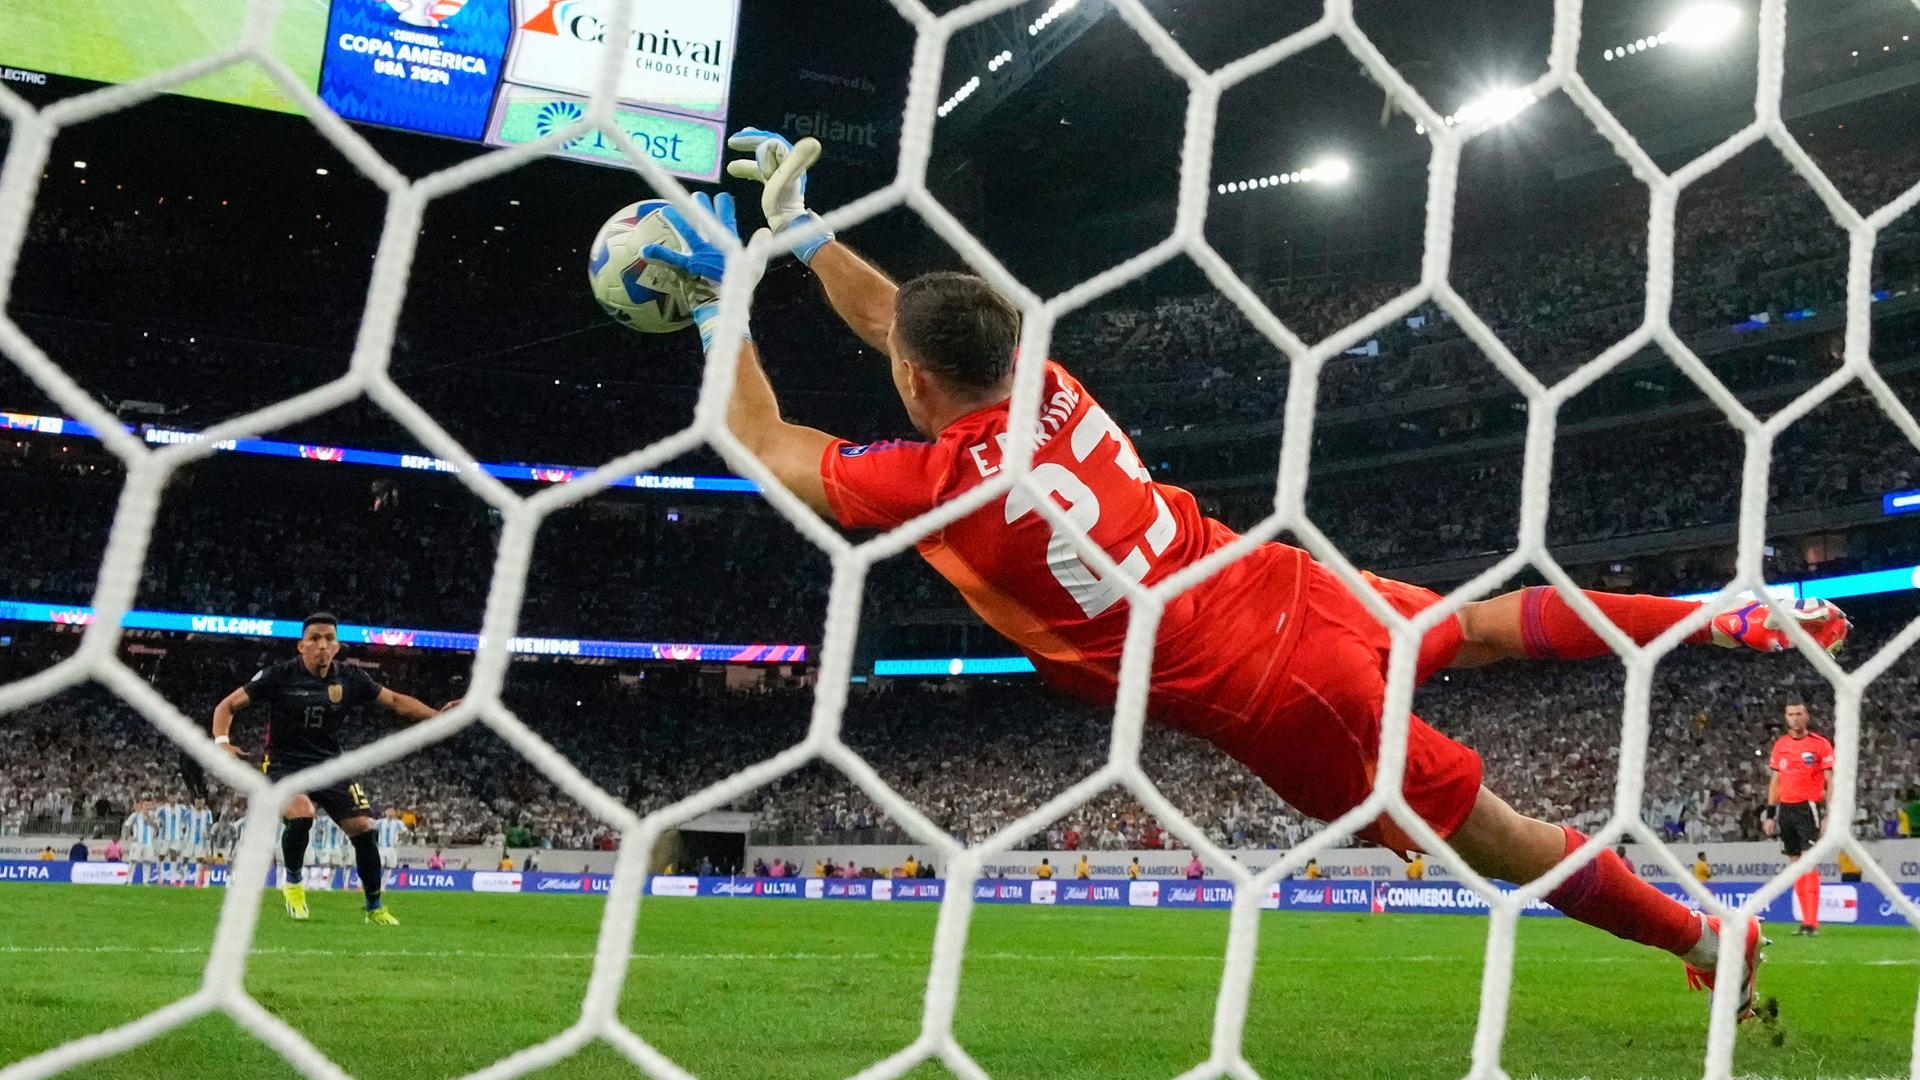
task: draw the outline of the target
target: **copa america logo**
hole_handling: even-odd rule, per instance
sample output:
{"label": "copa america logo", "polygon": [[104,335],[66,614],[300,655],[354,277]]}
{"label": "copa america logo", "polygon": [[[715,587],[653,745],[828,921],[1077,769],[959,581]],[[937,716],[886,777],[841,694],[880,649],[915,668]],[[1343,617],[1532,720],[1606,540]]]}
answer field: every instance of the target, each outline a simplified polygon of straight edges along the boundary
{"label": "copa america logo", "polygon": [[429,28],[437,28],[460,11],[467,0],[385,0],[386,4],[397,14],[402,21],[411,25]]}

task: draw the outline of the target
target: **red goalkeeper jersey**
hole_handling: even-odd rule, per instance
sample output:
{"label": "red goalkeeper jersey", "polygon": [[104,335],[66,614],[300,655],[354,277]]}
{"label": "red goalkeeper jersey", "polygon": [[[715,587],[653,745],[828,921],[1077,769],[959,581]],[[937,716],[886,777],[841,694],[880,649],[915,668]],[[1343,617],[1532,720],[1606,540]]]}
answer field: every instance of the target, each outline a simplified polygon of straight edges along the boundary
{"label": "red goalkeeper jersey", "polygon": [[1824,737],[1810,732],[1798,740],[1789,734],[1780,736],[1773,745],[1769,760],[1769,767],[1779,773],[1779,797],[1782,804],[1821,802],[1825,794],[1825,776],[1834,766],[1834,753],[1831,743]]}
{"label": "red goalkeeper jersey", "polygon": [[[1119,582],[1101,577],[1017,489],[925,537],[917,549],[983,619],[1027,654],[1050,683],[1107,701],[1113,697],[1130,609]],[[1032,477],[1131,579],[1151,585],[1235,539],[1234,531],[1201,513],[1191,493],[1152,480],[1124,431],[1060,365],[1047,362]],[[1284,670],[1295,640],[1307,553],[1296,548],[1268,542],[1170,603],[1159,629],[1150,702],[1156,718],[1203,734],[1243,717],[1264,686]],[[962,416],[931,442],[893,440],[861,445],[838,441],[824,452],[821,467],[827,498],[841,524],[850,528],[891,528],[951,500],[1000,472],[1008,434],[1008,401]]]}

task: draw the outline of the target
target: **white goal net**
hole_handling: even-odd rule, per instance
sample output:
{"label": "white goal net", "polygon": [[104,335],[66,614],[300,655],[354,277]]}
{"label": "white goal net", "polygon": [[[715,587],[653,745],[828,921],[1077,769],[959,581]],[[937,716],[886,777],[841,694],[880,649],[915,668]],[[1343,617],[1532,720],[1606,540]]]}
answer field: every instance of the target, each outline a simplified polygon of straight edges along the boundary
{"label": "white goal net", "polygon": [[[1713,604],[1643,648],[1606,622],[1545,549],[1556,410],[1636,351],[1657,346],[1717,404],[1746,441],[1736,576],[1718,596],[1769,595],[1761,572],[1771,445],[1791,423],[1857,380],[1916,447],[1920,429],[1869,360],[1870,268],[1879,231],[1920,202],[1920,185],[1866,214],[1851,206],[1791,135],[1781,117],[1787,0],[1761,0],[1758,20],[1759,76],[1751,123],[1674,172],[1663,172],[1588,87],[1578,70],[1582,0],[1556,0],[1547,70],[1524,89],[1530,102],[1564,93],[1650,191],[1644,319],[1632,333],[1551,386],[1531,375],[1448,283],[1462,148],[1500,118],[1446,125],[1355,23],[1352,0],[1328,0],[1315,23],[1211,72],[1198,66],[1137,0],[1107,1],[1189,91],[1174,233],[1141,254],[1052,298],[1025,288],[930,193],[925,183],[948,44],[957,32],[1033,0],[978,0],[937,16],[918,0],[890,0],[917,33],[897,176],[884,188],[826,214],[824,226],[842,230],[896,207],[909,207],[1025,313],[1013,411],[1034,417],[1050,332],[1059,318],[1168,261],[1188,257],[1291,362],[1274,511],[1238,543],[1148,589],[1132,582],[1028,477],[1034,426],[1015,422],[1005,470],[956,501],[886,534],[852,544],[776,484],[724,427],[738,346],[709,356],[692,424],[571,482],[522,496],[492,477],[388,376],[389,359],[424,212],[432,199],[515,168],[597,127],[620,146],[645,181],[691,216],[702,212],[612,121],[618,50],[609,50],[593,108],[572,128],[414,180],[399,174],[268,50],[280,3],[256,0],[235,46],[155,76],[33,108],[0,85],[0,109],[13,128],[0,181],[0,308],[7,301],[43,169],[57,133],[229,65],[256,64],[387,197],[386,218],[349,372],[318,388],[219,424],[191,443],[151,447],[127,432],[9,319],[0,318],[0,350],[70,414],[92,427],[128,470],[92,603],[96,614],[74,654],[46,671],[0,687],[0,713],[19,708],[92,678],[112,689],[222,781],[262,807],[395,759],[479,722],[492,730],[622,837],[589,984],[576,1023],[471,1075],[500,1080],[547,1066],[600,1039],[655,1078],[690,1076],[619,1019],[649,855],[661,833],[816,759],[840,769],[947,869],[918,1039],[858,1075],[891,1078],[933,1059],[965,1078],[986,1076],[953,1033],[956,1000],[979,866],[1105,789],[1121,786],[1236,887],[1208,1057],[1183,1078],[1257,1076],[1242,1048],[1266,888],[1385,812],[1487,900],[1491,912],[1470,1076],[1499,1078],[1519,913],[1617,840],[1636,839],[1725,924],[1726,943],[1742,941],[1746,922],[1805,870],[1843,847],[1916,928],[1920,912],[1846,829],[1835,829],[1734,912],[1717,903],[1640,819],[1654,665],[1714,610]],[[275,782],[233,760],[116,655],[167,479],[226,439],[265,433],[364,396],[393,416],[505,518],[468,694],[460,708]],[[833,572],[811,728],[800,744],[643,818],[587,778],[504,707],[501,695],[537,529],[547,515],[704,444],[766,488],[769,501],[832,560]],[[901,797],[840,736],[866,572],[947,522],[1006,496],[1017,485],[1104,579],[1123,583],[1133,610],[1107,764],[991,838],[965,847]],[[1168,600],[1280,531],[1292,531],[1392,632],[1393,646],[1377,787],[1367,801],[1255,876],[1214,844],[1142,772],[1139,756],[1156,626]],[[1500,891],[1465,866],[1410,808],[1401,791],[1417,651],[1425,630],[1530,566],[1546,577],[1622,658],[1627,679],[1613,816],[1573,858],[1519,891]],[[1428,302],[1445,311],[1527,400],[1529,420],[1517,550],[1410,621],[1387,606],[1304,513],[1318,377],[1327,361]],[[1321,341],[1303,342],[1263,305],[1205,240],[1217,107],[1225,91],[1314,45],[1337,39],[1430,141],[1424,260],[1418,285]],[[1849,239],[1844,366],[1764,421],[1724,388],[1671,329],[1675,205],[1682,190],[1751,145],[1769,141],[1817,193]],[[252,887],[228,889],[201,984],[194,993],[137,1019],[0,1068],[0,1080],[30,1080],[127,1050],[212,1012],[222,1012],[315,1080],[347,1073],[248,994],[242,981],[261,904]],[[1918,621],[1849,673],[1787,619],[1796,646],[1834,688],[1836,756],[1830,819],[1853,820],[1862,694],[1920,635]],[[1703,1052],[1706,1077],[1732,1076],[1736,979],[1720,978]],[[270,815],[253,814],[233,868],[233,882],[267,880],[274,838]],[[724,238],[732,287],[757,280],[772,252]],[[719,341],[738,342],[752,296],[748,288],[728,287]],[[1920,1025],[1916,1026],[1913,1072],[1920,1078]],[[1723,974],[1741,950],[1724,948]]]}

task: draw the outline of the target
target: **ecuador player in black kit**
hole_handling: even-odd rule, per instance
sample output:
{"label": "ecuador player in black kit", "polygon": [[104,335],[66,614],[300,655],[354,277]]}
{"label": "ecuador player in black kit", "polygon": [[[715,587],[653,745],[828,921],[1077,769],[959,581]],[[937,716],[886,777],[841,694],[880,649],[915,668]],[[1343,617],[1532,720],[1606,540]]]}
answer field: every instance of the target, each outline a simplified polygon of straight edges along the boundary
{"label": "ecuador player in black kit", "polygon": [[[340,731],[348,715],[363,704],[376,703],[410,722],[430,718],[440,711],[414,698],[380,686],[362,669],[335,663],[340,647],[335,616],[318,612],[305,618],[296,658],[262,668],[246,685],[230,693],[215,709],[212,724],[213,739],[241,759],[248,755],[228,737],[235,712],[262,703],[269,714],[261,767],[269,776],[288,774],[340,755]],[[366,900],[366,922],[397,926],[397,919],[381,905],[382,867],[376,843],[371,805],[359,783],[343,780],[292,798],[283,810],[282,849],[287,881],[282,887],[289,915],[297,921],[309,918],[301,875],[316,805],[330,816],[351,840]]]}

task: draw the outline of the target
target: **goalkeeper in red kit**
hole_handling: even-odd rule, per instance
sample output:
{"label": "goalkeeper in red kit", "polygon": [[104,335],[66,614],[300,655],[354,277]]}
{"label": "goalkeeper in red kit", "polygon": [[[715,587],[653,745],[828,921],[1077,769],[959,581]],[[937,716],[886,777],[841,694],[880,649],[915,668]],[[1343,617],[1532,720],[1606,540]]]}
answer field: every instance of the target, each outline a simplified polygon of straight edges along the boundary
{"label": "goalkeeper in red kit", "polygon": [[[850,529],[891,529],[956,497],[1002,471],[1020,316],[1016,309],[976,276],[937,272],[898,285],[824,233],[804,242],[790,233],[816,220],[804,204],[805,172],[819,146],[748,128],[728,143],[752,156],[729,164],[730,174],[762,183],[768,224],[818,277],[833,308],[860,337],[889,356],[892,381],[923,441],[850,442],[784,420],[750,336],[742,345],[728,428],[787,488],[818,512]],[[1168,603],[1158,631],[1148,709],[1154,721],[1205,738],[1246,765],[1292,807],[1324,821],[1363,803],[1374,785],[1385,696],[1389,635],[1333,573],[1299,549],[1270,541]],[[984,620],[1021,649],[1051,685],[1111,703],[1130,612],[1121,583],[1094,570],[1018,488],[919,540],[918,550]],[[1124,430],[1063,367],[1046,360],[1032,478],[1132,581],[1151,586],[1237,538],[1227,526],[1203,515],[1189,492],[1151,479]],[[1403,787],[1405,800],[1483,876],[1513,882],[1531,882],[1587,839],[1572,829],[1525,817],[1483,786],[1479,756],[1413,717]],[[1417,677],[1507,659],[1578,659],[1606,655],[1608,648],[1551,588],[1531,588],[1469,605],[1425,635]],[[1683,957],[1691,986],[1711,986],[1718,956],[1718,926],[1640,880],[1611,851],[1603,851],[1545,898],[1576,920]],[[725,254],[670,211],[691,251],[649,247],[644,255],[689,274],[704,346],[713,348]],[[1695,602],[1589,592],[1588,597],[1631,638],[1644,644],[1699,607]],[[1716,617],[1689,641],[1778,652],[1788,641],[1764,605],[1747,602]],[[1793,612],[1818,643],[1837,648],[1850,627],[1837,607],[1813,602]],[[1428,589],[1368,576],[1384,600],[1408,616],[1441,599]],[[1419,846],[1384,814],[1359,832],[1369,841],[1405,853]],[[1741,1016],[1751,1013],[1761,937],[1755,921],[1745,942]],[[733,229],[733,199],[724,193],[707,204]]]}

